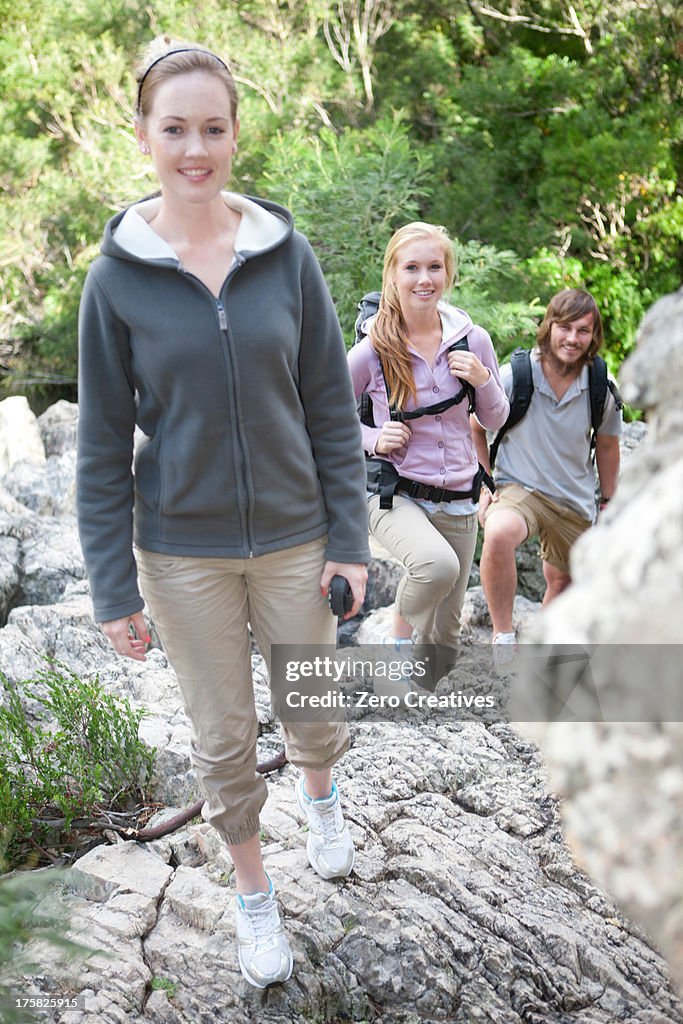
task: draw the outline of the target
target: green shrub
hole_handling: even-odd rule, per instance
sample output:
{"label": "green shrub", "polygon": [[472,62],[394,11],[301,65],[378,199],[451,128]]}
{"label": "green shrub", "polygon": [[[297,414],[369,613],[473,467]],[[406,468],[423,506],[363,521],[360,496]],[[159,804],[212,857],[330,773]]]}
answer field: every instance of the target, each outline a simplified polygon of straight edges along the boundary
{"label": "green shrub", "polygon": [[492,246],[473,241],[463,242],[457,238],[454,243],[457,268],[456,285],[450,300],[469,314],[474,322],[484,327],[491,336],[499,359],[503,359],[518,345],[531,345],[536,335],[537,326],[544,313],[536,298],[530,302],[521,297],[523,290],[521,283],[520,261],[512,250],[498,250]]}
{"label": "green shrub", "polygon": [[352,337],[358,299],[366,292],[380,287],[384,249],[393,232],[402,225],[420,218],[420,202],[426,193],[430,162],[427,154],[411,145],[407,130],[398,115],[375,124],[367,131],[348,128],[338,134],[324,128],[317,139],[311,140],[303,131],[289,131],[273,141],[260,188],[261,192],[292,210],[296,226],[307,235],[321,263],[347,340]]}
{"label": "green shrub", "polygon": [[[24,862],[31,851],[44,845],[59,845],[68,840],[75,819],[91,817],[105,810],[124,809],[144,796],[150,780],[155,756],[138,738],[138,728],[145,711],[132,708],[126,699],[107,694],[97,679],[83,680],[61,664],[53,663],[35,678],[13,686],[0,672],[0,696],[5,698],[0,710],[0,838],[10,865]],[[38,706],[40,721],[34,721],[33,708]]]}

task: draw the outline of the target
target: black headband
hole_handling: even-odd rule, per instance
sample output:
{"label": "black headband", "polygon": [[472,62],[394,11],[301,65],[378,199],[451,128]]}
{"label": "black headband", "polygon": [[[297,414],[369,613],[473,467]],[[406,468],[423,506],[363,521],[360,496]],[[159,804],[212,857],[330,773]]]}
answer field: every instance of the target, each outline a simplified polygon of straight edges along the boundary
{"label": "black headband", "polygon": [[160,62],[168,57],[179,53],[188,52],[199,52],[211,57],[217,61],[229,72],[228,66],[221,58],[207,50],[202,49],[198,47],[187,47],[185,48],[180,48],[169,51],[154,60],[145,71],[138,84],[137,101],[136,111],[140,112],[141,93],[143,85],[152,68]]}

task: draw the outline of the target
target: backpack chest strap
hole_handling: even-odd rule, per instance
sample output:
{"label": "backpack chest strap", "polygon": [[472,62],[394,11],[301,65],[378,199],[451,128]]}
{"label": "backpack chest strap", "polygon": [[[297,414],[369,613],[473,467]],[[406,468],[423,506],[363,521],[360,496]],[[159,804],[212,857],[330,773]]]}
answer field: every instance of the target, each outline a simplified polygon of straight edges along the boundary
{"label": "backpack chest strap", "polygon": [[464,399],[468,397],[468,390],[463,386],[460,391],[455,395],[438,403],[428,406],[409,411],[402,411],[393,406],[390,406],[390,416],[392,420],[399,422],[404,422],[412,420],[428,415],[439,415],[456,405],[460,404]]}

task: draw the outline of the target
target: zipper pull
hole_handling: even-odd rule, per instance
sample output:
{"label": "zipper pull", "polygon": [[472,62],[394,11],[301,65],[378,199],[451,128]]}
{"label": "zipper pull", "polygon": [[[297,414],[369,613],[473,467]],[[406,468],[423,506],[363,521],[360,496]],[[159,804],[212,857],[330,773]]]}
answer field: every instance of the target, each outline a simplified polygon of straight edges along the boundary
{"label": "zipper pull", "polygon": [[227,330],[228,325],[226,313],[223,305],[220,300],[216,300],[216,303],[219,321],[219,325],[221,330]]}

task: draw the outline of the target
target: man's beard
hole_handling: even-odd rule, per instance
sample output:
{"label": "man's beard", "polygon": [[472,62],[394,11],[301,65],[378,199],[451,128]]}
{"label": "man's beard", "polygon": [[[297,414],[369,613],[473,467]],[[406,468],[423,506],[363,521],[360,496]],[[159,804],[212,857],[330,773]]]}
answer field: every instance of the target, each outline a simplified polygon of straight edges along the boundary
{"label": "man's beard", "polygon": [[567,363],[559,359],[551,350],[549,346],[541,350],[541,356],[543,361],[560,377],[576,377],[588,362],[590,357],[588,350],[580,355],[577,359],[570,363]]}

